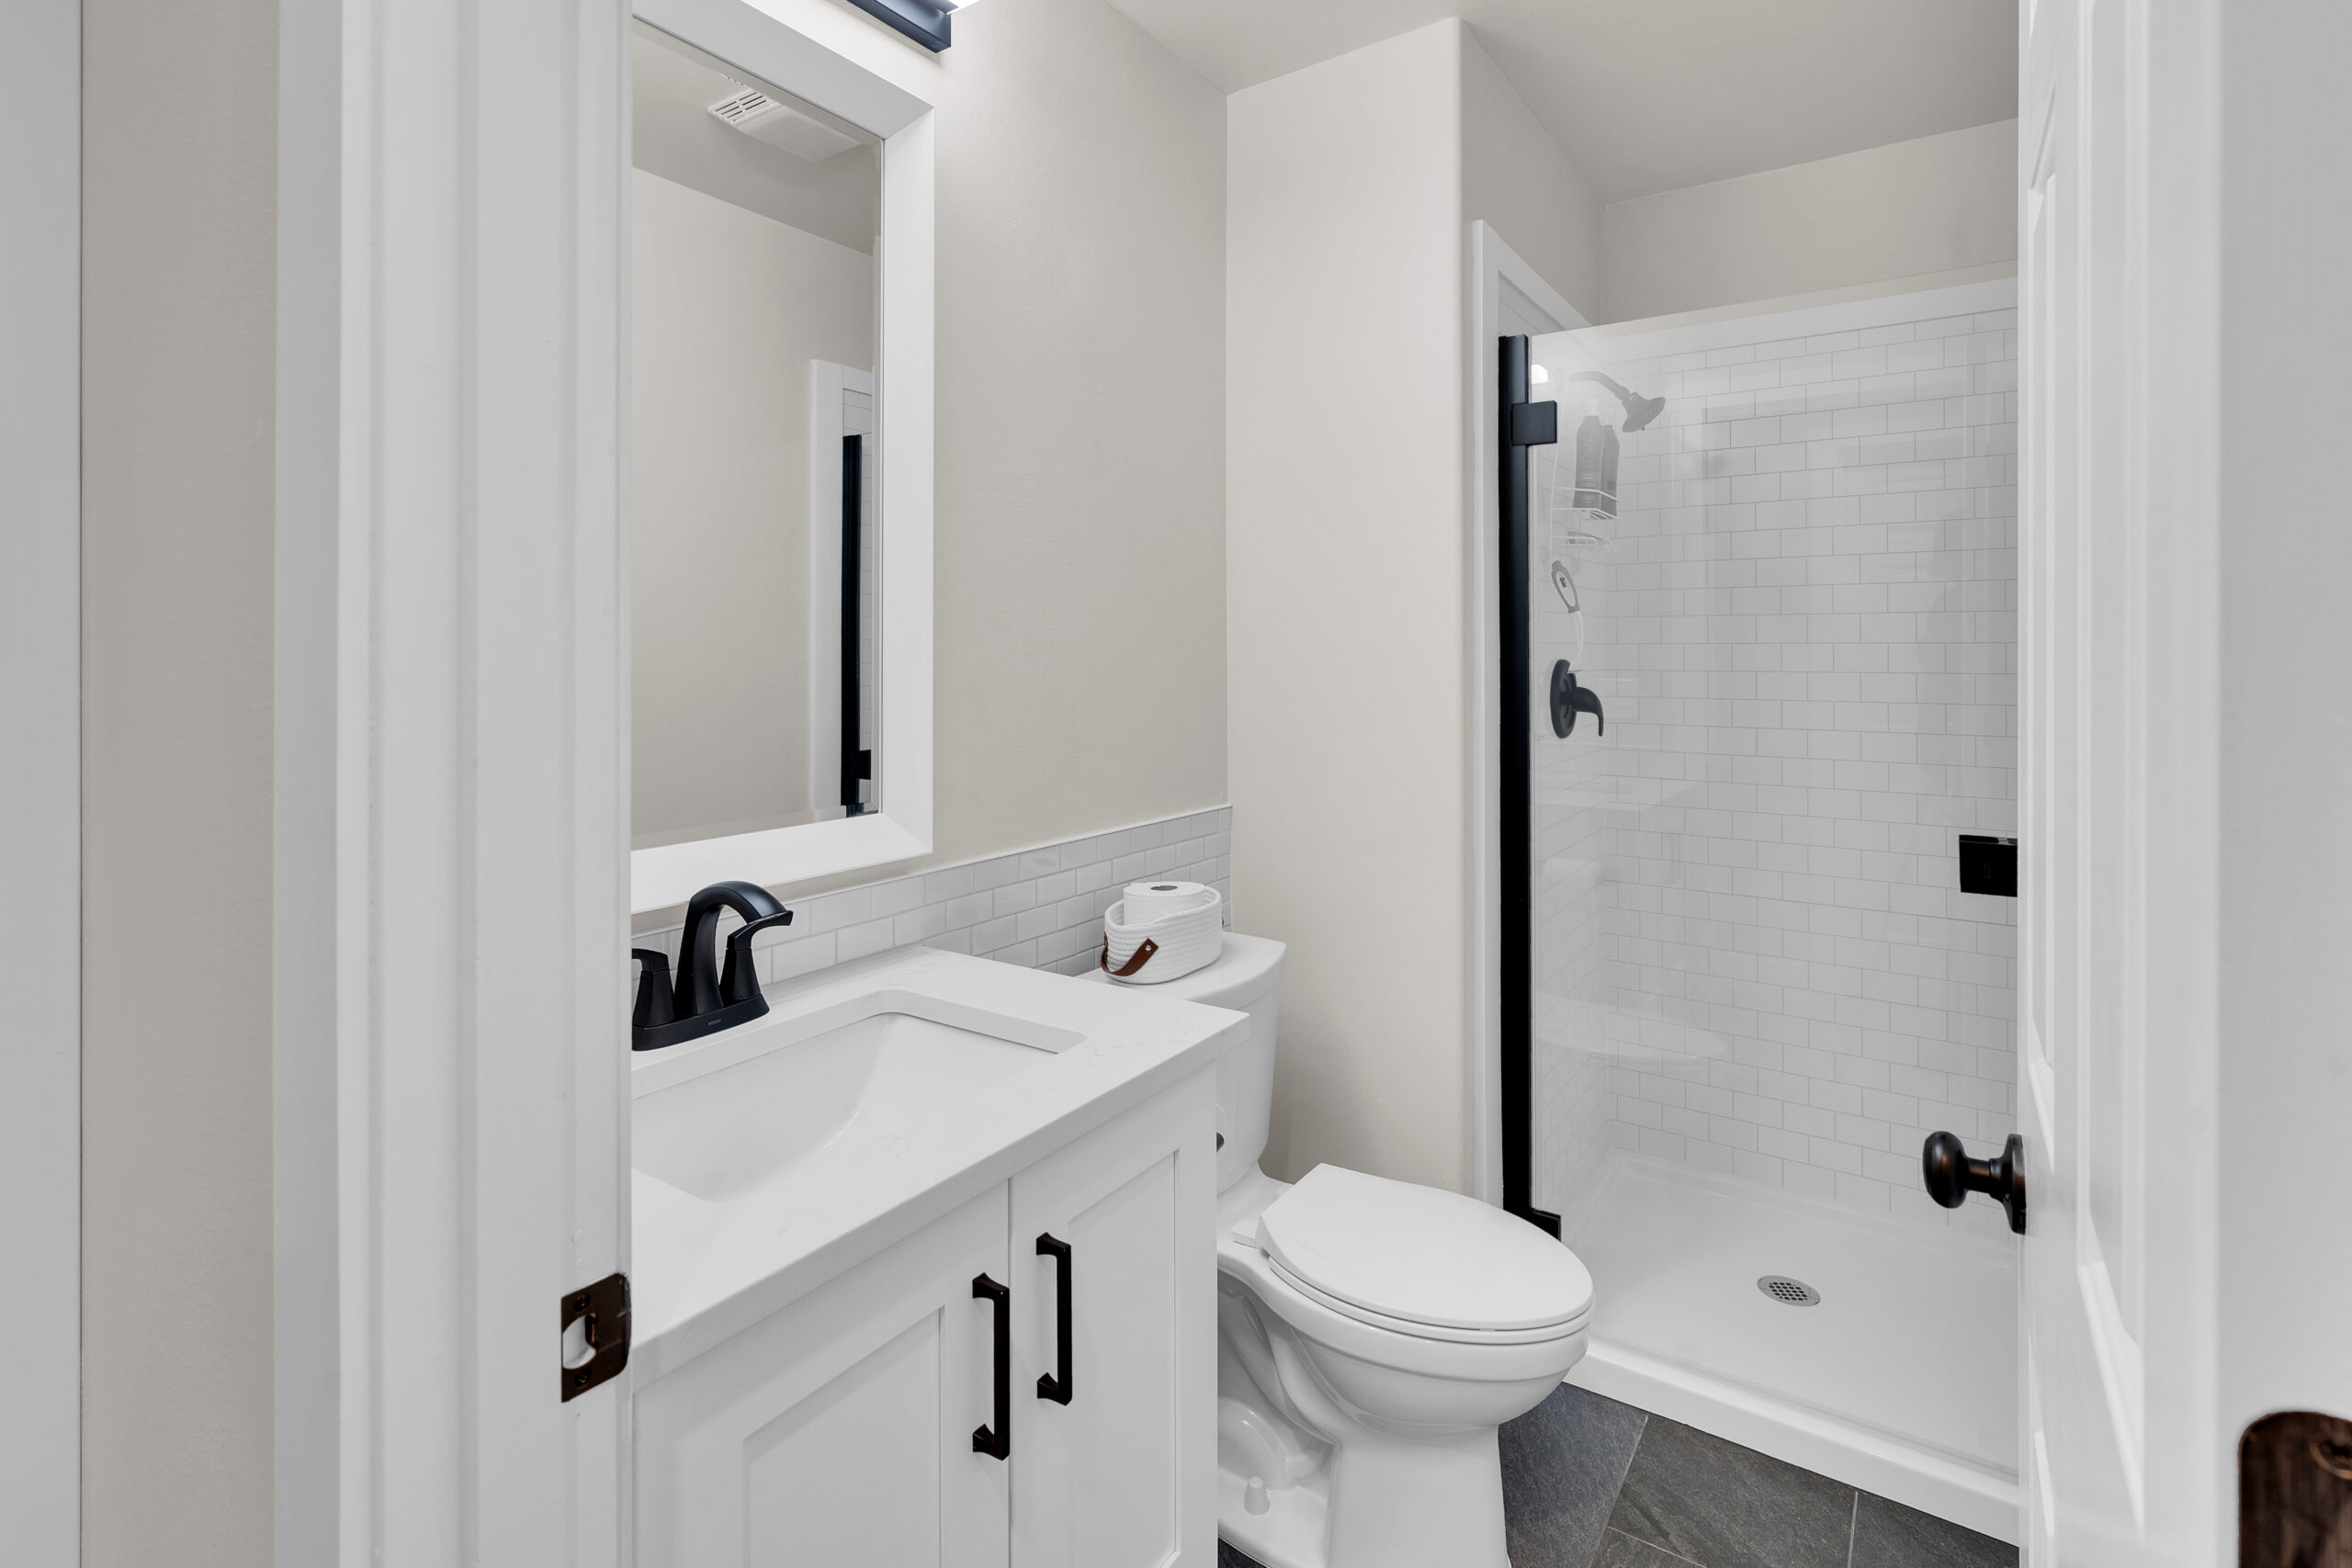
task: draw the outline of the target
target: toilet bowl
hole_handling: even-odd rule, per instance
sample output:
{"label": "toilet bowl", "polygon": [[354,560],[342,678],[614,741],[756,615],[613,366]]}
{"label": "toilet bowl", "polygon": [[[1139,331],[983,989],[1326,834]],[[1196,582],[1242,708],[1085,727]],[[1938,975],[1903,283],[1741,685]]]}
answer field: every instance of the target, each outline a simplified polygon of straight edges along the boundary
{"label": "toilet bowl", "polygon": [[1292,1186],[1266,1177],[1257,1167],[1267,1137],[1283,943],[1228,933],[1217,962],[1151,991],[1250,1013],[1253,1034],[1218,1065],[1219,1534],[1269,1568],[1420,1568],[1431,1562],[1507,1568],[1497,1428],[1544,1399],[1584,1352],[1593,1298],[1591,1278],[1566,1247],[1511,1215],[1462,1195],[1322,1165]]}

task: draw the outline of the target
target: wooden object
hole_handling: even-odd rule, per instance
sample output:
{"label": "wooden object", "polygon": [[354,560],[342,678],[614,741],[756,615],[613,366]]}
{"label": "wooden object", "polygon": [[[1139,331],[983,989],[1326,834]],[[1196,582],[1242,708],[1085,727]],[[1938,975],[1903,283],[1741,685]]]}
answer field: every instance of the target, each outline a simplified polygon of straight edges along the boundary
{"label": "wooden object", "polygon": [[2352,1420],[2312,1412],[2286,1412],[2265,1416],[2248,1427],[2239,1444],[2239,1568],[2352,1568]]}

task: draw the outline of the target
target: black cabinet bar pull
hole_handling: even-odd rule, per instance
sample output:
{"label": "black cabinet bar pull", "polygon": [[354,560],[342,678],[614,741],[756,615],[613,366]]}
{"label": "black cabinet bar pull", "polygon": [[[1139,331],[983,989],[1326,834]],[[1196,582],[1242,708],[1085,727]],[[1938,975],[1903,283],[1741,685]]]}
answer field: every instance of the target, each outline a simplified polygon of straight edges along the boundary
{"label": "black cabinet bar pull", "polygon": [[1071,1402],[1073,1390],[1072,1347],[1072,1250],[1069,1244],[1043,1233],[1036,1238],[1035,1250],[1040,1257],[1050,1257],[1057,1262],[1057,1372],[1039,1375],[1037,1382],[1038,1397],[1067,1405]]}
{"label": "black cabinet bar pull", "polygon": [[983,1273],[973,1279],[973,1297],[989,1301],[993,1306],[993,1427],[985,1424],[974,1430],[973,1450],[1003,1461],[1010,1457],[1011,1313],[1009,1286],[995,1282]]}

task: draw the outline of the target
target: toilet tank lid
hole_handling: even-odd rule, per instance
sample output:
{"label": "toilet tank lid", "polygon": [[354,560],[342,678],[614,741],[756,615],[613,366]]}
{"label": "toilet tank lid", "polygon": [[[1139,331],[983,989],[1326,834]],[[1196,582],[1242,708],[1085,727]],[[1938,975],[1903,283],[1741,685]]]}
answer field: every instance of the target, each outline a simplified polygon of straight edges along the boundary
{"label": "toilet tank lid", "polygon": [[1266,1208],[1259,1220],[1259,1245],[1283,1269],[1321,1292],[1372,1313],[1409,1323],[1459,1329],[1532,1329],[1574,1322],[1589,1309],[1594,1292],[1589,1274],[1569,1248],[1513,1214],[1461,1194],[1326,1165],[1318,1166]]}
{"label": "toilet tank lid", "polygon": [[[1223,935],[1221,956],[1200,969],[1163,983],[1131,987],[1156,996],[1241,1010],[1262,996],[1277,980],[1287,944],[1278,941],[1228,932]],[[1083,971],[1084,976],[1109,983],[1098,967]]]}

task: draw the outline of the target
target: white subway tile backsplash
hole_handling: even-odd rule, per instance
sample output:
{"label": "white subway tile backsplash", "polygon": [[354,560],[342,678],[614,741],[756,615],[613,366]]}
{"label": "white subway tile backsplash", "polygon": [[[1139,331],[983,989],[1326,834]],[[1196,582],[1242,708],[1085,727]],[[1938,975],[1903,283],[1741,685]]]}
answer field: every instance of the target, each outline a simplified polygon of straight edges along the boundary
{"label": "white subway tile backsplash", "polygon": [[[796,917],[790,926],[753,937],[762,979],[773,983],[899,946],[922,944],[1026,966],[1074,973],[1091,963],[1102,938],[1102,915],[1126,882],[1149,874],[1209,884],[1229,898],[1230,809],[1223,807],[1036,849],[790,901]],[[675,927],[636,936],[634,945],[661,949],[674,960],[682,932]]]}

